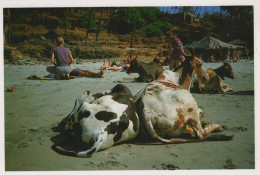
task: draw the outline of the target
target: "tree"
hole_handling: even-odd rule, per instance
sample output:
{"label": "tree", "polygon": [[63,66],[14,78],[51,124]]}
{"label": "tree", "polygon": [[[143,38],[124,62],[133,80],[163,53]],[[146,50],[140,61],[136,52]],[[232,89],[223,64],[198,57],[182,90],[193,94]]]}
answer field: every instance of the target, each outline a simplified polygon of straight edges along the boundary
{"label": "tree", "polygon": [[66,8],[65,17],[65,39],[67,39],[67,20],[68,12],[68,8]]}
{"label": "tree", "polygon": [[100,18],[99,19],[97,31],[96,36],[96,41],[98,41],[100,30],[102,18],[104,10],[104,8],[102,8],[101,11]]}
{"label": "tree", "polygon": [[237,37],[237,36],[241,38],[242,40],[247,41],[250,52],[251,52],[252,55],[254,51],[254,46],[253,48],[254,43],[254,39],[253,32],[254,34],[253,15],[253,7],[251,6],[223,6],[219,7],[225,12],[226,12],[226,16],[228,20],[228,24],[232,26],[234,26],[233,35]]}
{"label": "tree", "polygon": [[183,7],[179,7],[179,12],[182,13],[182,12],[191,13],[192,13],[193,15],[194,11],[192,6],[181,6]]}
{"label": "tree", "polygon": [[[94,10],[93,6],[90,11],[90,13],[87,25],[86,38],[88,38],[89,30],[91,26],[91,22]],[[93,18],[93,20],[94,20],[94,19]]]}
{"label": "tree", "polygon": [[93,30],[95,24],[94,19],[94,8],[86,8],[85,12],[80,18],[80,25],[78,26],[86,28],[86,38],[88,38],[88,34]]}
{"label": "tree", "polygon": [[8,23],[7,34],[8,32],[7,37],[7,43],[10,44],[11,44],[11,35],[10,31],[11,21],[11,17],[10,10],[8,7],[7,12]]}

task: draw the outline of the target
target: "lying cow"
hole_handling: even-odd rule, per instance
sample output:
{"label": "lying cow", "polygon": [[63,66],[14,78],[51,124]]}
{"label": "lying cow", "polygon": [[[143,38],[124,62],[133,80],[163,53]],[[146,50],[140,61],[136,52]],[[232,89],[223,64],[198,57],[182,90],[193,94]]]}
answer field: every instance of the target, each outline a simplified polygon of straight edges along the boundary
{"label": "lying cow", "polygon": [[104,93],[98,93],[93,95],[88,91],[86,92],[76,100],[74,108],[72,112],[64,119],[63,119],[59,125],[66,132],[73,133],[77,135],[81,135],[82,141],[87,143],[88,149],[85,151],[74,153],[75,156],[86,157],[91,155],[99,150],[101,150],[109,148],[115,144],[124,141],[135,138],[139,131],[139,122],[134,101],[130,91],[126,86],[119,84],[110,90]]}
{"label": "lying cow", "polygon": [[[189,91],[191,81],[195,74],[202,80],[206,81],[209,78],[202,68],[202,62],[198,58],[191,56],[193,57],[186,57],[185,61],[182,64],[182,68],[177,71],[179,72],[172,72],[167,70],[162,73],[158,79],[148,84],[146,88],[139,92],[135,97],[136,104],[138,111],[138,115],[144,124],[148,132],[152,137],[157,139],[164,143],[176,143],[195,142],[203,140],[213,131],[221,127],[217,124],[202,125],[199,118],[203,115],[202,110],[198,106],[195,100]],[[184,134],[187,134],[194,138],[179,138]]]}
{"label": "lying cow", "polygon": [[135,80],[137,81],[144,82],[150,82],[158,78],[159,76],[164,70],[161,66],[157,63],[153,61],[149,63],[146,63],[139,61],[136,57],[133,61],[132,59],[129,69],[127,71],[128,74],[133,73],[139,73],[139,77]]}
{"label": "lying cow", "polygon": [[207,69],[206,72],[209,76],[209,80],[206,82],[202,82],[198,80],[195,80],[193,83],[192,91],[196,92],[207,93],[224,93],[229,91],[233,91],[233,89],[229,87],[226,83],[223,82],[225,76],[226,77],[234,79],[234,74],[231,65],[228,63],[224,63],[223,65],[216,69]]}

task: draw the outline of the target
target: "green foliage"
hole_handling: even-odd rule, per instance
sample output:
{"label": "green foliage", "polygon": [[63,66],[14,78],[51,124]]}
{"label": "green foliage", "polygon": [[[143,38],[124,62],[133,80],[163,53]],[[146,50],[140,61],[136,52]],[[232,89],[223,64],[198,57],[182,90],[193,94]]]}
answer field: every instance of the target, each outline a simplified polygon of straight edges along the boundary
{"label": "green foliage", "polygon": [[111,24],[112,22],[111,27],[117,25],[118,27],[118,32],[122,34],[131,33],[136,30],[137,30],[141,29],[149,24],[159,20],[160,15],[160,11],[158,8],[154,7],[124,7],[122,8],[118,8],[114,13],[116,17],[117,18],[112,19]]}
{"label": "green foliage", "polygon": [[86,8],[86,12],[80,17],[80,27],[88,28],[89,29],[93,29],[95,24],[94,19],[94,15],[91,15],[92,10],[90,9],[92,8]]}
{"label": "green foliage", "polygon": [[156,22],[149,24],[145,27],[146,35],[149,37],[159,37],[161,36],[169,30],[171,29],[171,24],[169,22],[163,21],[159,21],[157,22]]}
{"label": "green foliage", "polygon": [[251,55],[253,55],[254,49],[254,32],[253,10],[253,6],[221,6],[221,9],[225,12],[227,13],[227,21],[232,28],[231,29],[233,36],[236,36],[237,38],[233,38],[231,39],[236,39],[238,38],[241,39],[247,42],[247,46],[249,49],[251,53]]}
{"label": "green foliage", "polygon": [[183,6],[179,7],[179,12],[182,13],[182,12],[191,13],[193,14],[194,12],[194,10],[192,6]]}
{"label": "green foliage", "polygon": [[43,21],[45,28],[49,30],[53,30],[55,29],[61,24],[61,20],[58,18],[54,16],[50,16],[46,15],[45,17],[44,15],[44,21]]}

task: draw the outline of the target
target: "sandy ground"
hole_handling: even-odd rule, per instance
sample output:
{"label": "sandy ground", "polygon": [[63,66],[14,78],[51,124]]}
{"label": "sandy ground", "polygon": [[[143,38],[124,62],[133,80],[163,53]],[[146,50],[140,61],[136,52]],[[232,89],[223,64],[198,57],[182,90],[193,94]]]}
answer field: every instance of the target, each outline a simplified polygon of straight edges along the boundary
{"label": "sandy ground", "polygon": [[[231,135],[235,135],[232,141],[207,141],[196,143],[177,144],[165,145],[159,142],[143,143],[136,140],[118,145],[106,150],[95,153],[91,158],[78,158],[61,155],[51,149],[54,140],[58,137],[58,133],[53,132],[51,128],[69,114],[74,106],[75,99],[82,94],[85,90],[89,90],[94,93],[108,90],[118,83],[124,83],[134,95],[148,83],[135,83],[128,77],[133,77],[137,74],[128,75],[124,72],[106,71],[103,79],[80,78],[67,81],[45,80],[27,80],[26,78],[32,73],[40,75],[46,74],[45,67],[41,65],[31,66],[4,65],[4,87],[13,86],[17,89],[13,92],[5,92],[5,167],[6,171],[27,170],[117,170],[145,170],[168,169],[223,169],[227,168],[250,169],[255,168],[254,118],[254,65],[252,61],[231,63],[236,77],[234,80],[226,78],[225,82],[234,88],[234,92],[229,94],[193,94],[198,104],[206,114],[202,120],[220,124],[224,129],[222,134]],[[97,72],[102,63],[86,63],[74,66],[76,67],[87,69]],[[204,68],[215,68],[221,65],[220,63],[204,63]]]}

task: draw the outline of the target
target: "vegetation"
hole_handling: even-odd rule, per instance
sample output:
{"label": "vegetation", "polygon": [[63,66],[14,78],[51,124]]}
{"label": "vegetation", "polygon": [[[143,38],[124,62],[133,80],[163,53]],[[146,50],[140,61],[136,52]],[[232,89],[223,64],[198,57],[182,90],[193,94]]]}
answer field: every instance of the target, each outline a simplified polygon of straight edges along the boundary
{"label": "vegetation", "polygon": [[[238,39],[242,40],[250,50],[253,56],[253,42],[254,38],[253,31],[253,6],[226,6],[220,7],[220,11],[202,11],[202,8],[198,6],[192,6],[178,7],[174,6],[170,9],[175,13],[179,13],[193,14],[195,18],[199,18],[199,23],[185,22],[175,22],[176,15],[163,11],[157,7],[136,7],[82,8],[20,8],[4,9],[5,42],[13,44],[19,43],[33,39],[37,39],[43,36],[47,39],[53,40],[59,35],[65,37],[69,41],[92,41],[97,43],[96,46],[102,43],[112,46],[119,46],[116,48],[123,48],[122,43],[128,43],[128,47],[132,47],[144,44],[144,48],[148,48],[156,50],[162,48],[167,51],[167,46],[165,38],[165,34],[173,29],[175,34],[182,40],[185,45],[201,39],[206,36],[210,35],[226,42]],[[94,58],[98,53],[93,51],[88,57]],[[113,38],[114,40],[104,39],[105,36]],[[158,43],[154,45],[151,43]]]}

